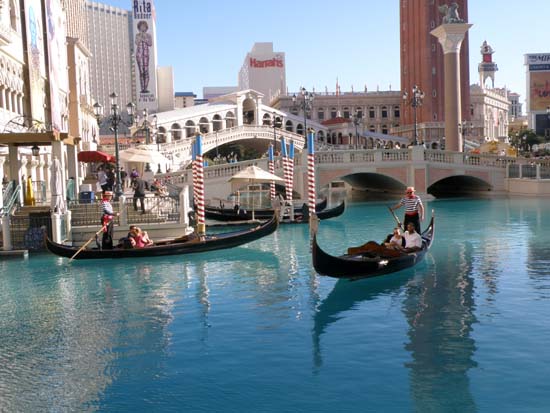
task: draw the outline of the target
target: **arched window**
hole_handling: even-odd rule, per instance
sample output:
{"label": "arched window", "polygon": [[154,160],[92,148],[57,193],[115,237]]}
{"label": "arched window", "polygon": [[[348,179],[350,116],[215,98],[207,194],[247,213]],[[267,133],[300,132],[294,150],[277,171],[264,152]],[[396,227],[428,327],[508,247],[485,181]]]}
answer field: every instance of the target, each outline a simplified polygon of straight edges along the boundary
{"label": "arched window", "polygon": [[217,114],[213,116],[212,123],[212,127],[213,131],[218,131],[222,129],[223,127],[223,121],[220,115]]}
{"label": "arched window", "polygon": [[331,119],[335,119],[337,116],[337,109],[335,108],[331,108]]}
{"label": "arched window", "polygon": [[205,134],[210,132],[210,124],[207,118],[205,117],[201,117],[199,121],[199,126],[201,134]]}
{"label": "arched window", "polygon": [[262,125],[269,126],[271,126],[272,122],[271,117],[271,115],[266,113],[266,114],[263,115],[262,121]]}
{"label": "arched window", "polygon": [[388,129],[387,125],[382,125],[381,130],[383,134],[388,134]]}
{"label": "arched window", "polygon": [[182,136],[182,132],[181,127],[178,123],[174,123],[171,127],[171,132],[172,138],[174,141],[181,140]]}
{"label": "arched window", "polygon": [[394,105],[394,118],[400,118],[400,106],[396,105],[395,107]]}
{"label": "arched window", "polygon": [[388,111],[386,106],[383,106],[382,109],[381,113],[382,117],[383,118],[387,118],[388,116]]}
{"label": "arched window", "polygon": [[285,124],[285,130],[291,132],[293,132],[293,128],[294,129],[292,121],[288,120],[287,121]]}
{"label": "arched window", "polygon": [[317,117],[319,121],[323,121],[325,118],[324,114],[325,116],[324,108],[318,108],[317,111]]}
{"label": "arched window", "polygon": [[359,119],[363,118],[363,109],[361,107],[357,107],[355,110],[355,113],[358,119],[359,117]]}
{"label": "arched window", "polygon": [[10,24],[11,28],[15,31],[18,31],[18,11],[15,0],[10,0],[10,7],[9,11],[10,19]]}
{"label": "arched window", "polygon": [[160,126],[157,131],[156,140],[158,144],[166,143],[166,128],[162,126]]}
{"label": "arched window", "polygon": [[299,123],[296,128],[296,132],[297,134],[304,135],[304,126],[300,123]]}
{"label": "arched window", "polygon": [[230,112],[227,112],[225,116],[226,124],[226,128],[231,128],[235,126],[236,124],[236,118],[233,112],[229,111]]}
{"label": "arched window", "polygon": [[191,120],[188,120],[185,125],[186,136],[188,137],[192,137],[195,136],[196,132],[196,127],[195,123]]}
{"label": "arched window", "polygon": [[344,107],[343,110],[344,118],[349,119],[350,117],[350,111],[349,107]]}
{"label": "arched window", "polygon": [[369,110],[369,118],[374,119],[375,117],[375,109],[374,107],[370,107]]}

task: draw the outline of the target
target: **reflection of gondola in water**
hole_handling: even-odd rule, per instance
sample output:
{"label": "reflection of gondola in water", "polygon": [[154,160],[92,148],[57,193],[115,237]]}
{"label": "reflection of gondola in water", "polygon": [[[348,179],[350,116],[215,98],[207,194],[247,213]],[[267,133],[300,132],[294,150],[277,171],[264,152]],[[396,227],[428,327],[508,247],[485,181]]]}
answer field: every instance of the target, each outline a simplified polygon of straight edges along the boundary
{"label": "reflection of gondola in water", "polygon": [[321,336],[331,324],[339,320],[341,314],[352,309],[359,303],[376,299],[381,296],[395,294],[412,279],[407,274],[403,273],[387,279],[376,279],[355,283],[351,283],[347,280],[338,280],[334,286],[333,290],[321,302],[318,307],[314,317],[313,338],[314,362],[318,368],[322,363],[320,340]]}

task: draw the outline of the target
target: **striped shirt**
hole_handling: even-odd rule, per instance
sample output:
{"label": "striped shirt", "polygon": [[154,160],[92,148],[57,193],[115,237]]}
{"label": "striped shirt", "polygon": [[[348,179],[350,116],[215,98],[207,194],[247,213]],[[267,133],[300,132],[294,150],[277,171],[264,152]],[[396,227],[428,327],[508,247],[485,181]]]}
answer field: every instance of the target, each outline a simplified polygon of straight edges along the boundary
{"label": "striped shirt", "polygon": [[399,204],[405,206],[405,214],[411,214],[418,213],[420,208],[422,205],[421,198],[415,195],[411,198],[407,197],[402,198]]}
{"label": "striped shirt", "polygon": [[114,211],[111,202],[108,200],[104,199],[101,201],[102,213],[104,215],[114,216]]}

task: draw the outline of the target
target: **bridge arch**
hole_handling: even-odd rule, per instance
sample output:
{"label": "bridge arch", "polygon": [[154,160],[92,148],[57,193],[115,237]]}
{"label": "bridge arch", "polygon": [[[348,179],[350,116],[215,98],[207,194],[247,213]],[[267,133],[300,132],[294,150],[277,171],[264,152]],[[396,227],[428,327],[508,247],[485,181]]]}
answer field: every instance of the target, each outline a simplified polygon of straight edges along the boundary
{"label": "bridge arch", "polygon": [[439,180],[433,183],[428,187],[427,192],[437,198],[445,197],[456,197],[468,195],[474,195],[478,196],[493,190],[493,185],[478,177],[469,175],[452,175]]}

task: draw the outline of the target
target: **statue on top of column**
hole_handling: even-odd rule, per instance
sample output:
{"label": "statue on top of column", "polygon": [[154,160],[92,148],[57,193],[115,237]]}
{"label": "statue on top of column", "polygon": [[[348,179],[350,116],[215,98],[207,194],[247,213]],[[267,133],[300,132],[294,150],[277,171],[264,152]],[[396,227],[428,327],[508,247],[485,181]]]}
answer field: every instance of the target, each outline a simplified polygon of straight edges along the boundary
{"label": "statue on top of column", "polygon": [[458,5],[455,1],[449,5],[445,4],[439,6],[440,13],[444,15],[442,21],[443,25],[444,24],[465,23],[465,21],[459,17],[458,9]]}

